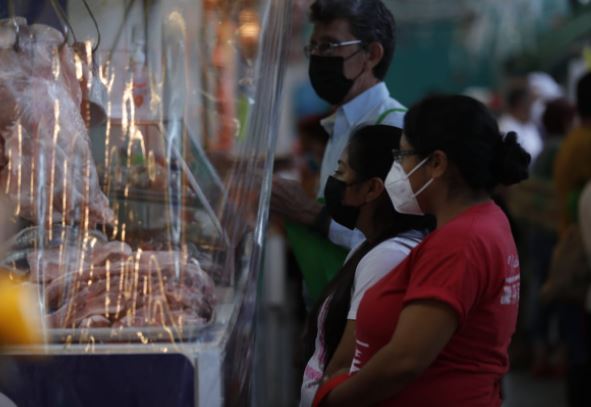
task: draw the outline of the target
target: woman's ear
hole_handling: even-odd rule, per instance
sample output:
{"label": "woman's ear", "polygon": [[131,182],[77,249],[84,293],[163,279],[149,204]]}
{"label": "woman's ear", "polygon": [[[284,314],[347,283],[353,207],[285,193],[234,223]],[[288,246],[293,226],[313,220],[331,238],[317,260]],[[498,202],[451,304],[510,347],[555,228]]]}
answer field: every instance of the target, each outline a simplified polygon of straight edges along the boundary
{"label": "woman's ear", "polygon": [[430,170],[432,179],[439,178],[443,176],[446,172],[448,168],[449,162],[447,156],[445,152],[441,150],[435,150],[431,155],[427,163],[427,165]]}
{"label": "woman's ear", "polygon": [[370,179],[368,183],[369,187],[368,193],[366,194],[365,203],[370,202],[376,199],[384,192],[385,188],[384,181],[379,178],[375,177]]}
{"label": "woman's ear", "polygon": [[384,55],[384,49],[381,43],[374,41],[368,45],[368,64],[369,68],[373,69],[383,59]]}

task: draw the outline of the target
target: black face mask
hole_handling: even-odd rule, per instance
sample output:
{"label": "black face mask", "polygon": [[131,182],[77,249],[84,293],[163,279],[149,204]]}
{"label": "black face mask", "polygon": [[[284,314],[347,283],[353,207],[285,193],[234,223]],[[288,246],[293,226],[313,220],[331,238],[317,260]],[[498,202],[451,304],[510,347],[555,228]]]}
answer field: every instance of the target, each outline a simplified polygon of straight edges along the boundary
{"label": "black face mask", "polygon": [[360,210],[360,207],[348,206],[342,204],[346,188],[352,184],[348,184],[331,176],[327,180],[324,192],[325,203],[329,214],[333,220],[349,229],[354,229],[358,219]]}
{"label": "black face mask", "polygon": [[327,56],[311,55],[309,65],[309,76],[312,86],[319,97],[333,105],[341,104],[355,82],[355,80],[363,73],[363,69],[355,79],[348,79],[344,74],[344,65],[345,61],[357,54],[358,51],[346,58],[338,56]]}

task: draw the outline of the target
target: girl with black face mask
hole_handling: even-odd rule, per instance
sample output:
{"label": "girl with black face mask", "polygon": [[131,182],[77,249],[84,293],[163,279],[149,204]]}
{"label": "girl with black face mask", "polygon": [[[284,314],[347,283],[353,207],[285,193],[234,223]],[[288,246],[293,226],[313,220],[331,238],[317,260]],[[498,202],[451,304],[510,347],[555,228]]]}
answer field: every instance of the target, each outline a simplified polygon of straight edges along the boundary
{"label": "girl with black face mask", "polygon": [[397,266],[423,238],[432,222],[427,217],[398,214],[394,209],[385,189],[384,181],[393,163],[392,150],[398,148],[401,135],[401,129],[383,125],[374,125],[360,128],[354,131],[347,147],[342,155],[335,173],[328,179],[325,190],[326,205],[331,217],[337,222],[351,229],[357,227],[367,239],[351,251],[341,270],[329,285],[310,314],[305,339],[305,356],[308,361],[304,374],[300,406],[310,406],[319,384],[324,376],[329,376],[339,370],[350,367],[355,346],[355,322],[357,308],[365,290]]}

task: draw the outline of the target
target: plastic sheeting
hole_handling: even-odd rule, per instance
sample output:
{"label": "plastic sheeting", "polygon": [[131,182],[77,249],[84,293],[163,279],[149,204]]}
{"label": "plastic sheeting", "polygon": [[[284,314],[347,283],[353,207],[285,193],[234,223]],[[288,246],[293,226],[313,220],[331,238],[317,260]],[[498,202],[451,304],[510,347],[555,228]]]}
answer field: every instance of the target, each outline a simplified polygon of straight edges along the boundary
{"label": "plastic sheeting", "polygon": [[[197,383],[194,398],[202,405],[234,404],[226,395],[229,388],[248,395],[257,276],[268,212],[278,97],[282,78],[282,56],[289,1],[247,0],[241,2],[223,1],[172,0],[148,2],[88,0],[88,10],[76,1],[62,12],[57,1],[35,6],[56,14],[62,23],[53,28],[15,17],[0,21],[0,93],[6,101],[0,113],[0,136],[3,146],[0,185],[12,204],[15,235],[3,246],[2,265],[12,278],[34,287],[39,295],[39,308],[45,317],[47,343],[32,348],[11,350],[26,386],[53,369],[62,372],[51,383],[81,401],[106,383],[95,379],[111,370],[141,378],[146,354],[184,355],[192,366],[191,370],[171,362],[144,385],[177,371],[179,387]],[[69,390],[64,385],[84,364],[105,366],[88,372],[88,379],[72,380]],[[28,405],[15,383],[0,382],[0,386]],[[48,354],[49,362],[25,362],[28,354]],[[34,405],[54,405],[55,400],[36,393]],[[129,367],[118,370],[122,355],[129,359]]]}

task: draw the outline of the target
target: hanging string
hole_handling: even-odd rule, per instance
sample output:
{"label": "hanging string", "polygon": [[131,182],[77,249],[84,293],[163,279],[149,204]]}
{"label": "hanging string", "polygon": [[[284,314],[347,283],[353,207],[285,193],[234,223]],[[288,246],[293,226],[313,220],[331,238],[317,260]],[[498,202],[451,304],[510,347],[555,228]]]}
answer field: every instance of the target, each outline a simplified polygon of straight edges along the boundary
{"label": "hanging string", "polygon": [[82,0],[82,1],[94,24],[97,35],[97,41],[95,45],[92,50],[94,54],[98,49],[101,42],[101,33],[96,19],[88,4],[86,0]]}
{"label": "hanging string", "polygon": [[66,13],[61,6],[58,0],[50,0],[51,5],[63,26],[65,33],[65,42],[67,42],[68,31],[70,32],[74,41],[74,42],[78,42],[74,31],[70,23]]}

